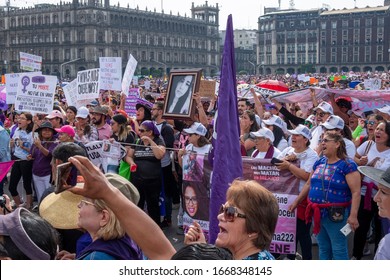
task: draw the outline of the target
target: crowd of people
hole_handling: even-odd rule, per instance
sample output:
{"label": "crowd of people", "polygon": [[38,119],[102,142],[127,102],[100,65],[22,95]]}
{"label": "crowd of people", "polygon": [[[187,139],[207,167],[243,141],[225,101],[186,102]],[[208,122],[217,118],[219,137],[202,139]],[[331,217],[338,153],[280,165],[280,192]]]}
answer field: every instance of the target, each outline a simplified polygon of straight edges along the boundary
{"label": "crowd of people", "polygon": [[[182,104],[188,103],[189,96],[184,100],[165,100],[166,93],[162,83],[155,81],[149,94],[140,84],[141,96],[150,102],[137,103],[134,118],[124,111],[125,94],[103,92],[100,98],[82,107],[68,106],[59,86],[53,111],[46,115],[17,111],[11,107],[2,113],[4,117],[0,127],[0,162],[14,162],[10,172],[0,183],[0,195],[4,193],[4,184],[8,186],[10,197],[4,195],[4,204],[0,205],[7,214],[1,217],[0,234],[11,237],[4,240],[1,253],[3,257],[23,259],[188,259],[189,249],[194,259],[201,257],[193,252],[208,250],[210,258],[255,260],[281,258],[269,251],[278,218],[279,209],[277,200],[272,193],[255,181],[236,180],[231,183],[218,217],[220,231],[214,245],[199,245],[207,242],[201,227],[196,221],[184,234],[181,222],[173,226],[172,209],[178,206],[181,217],[185,211],[190,217],[197,217],[202,206],[194,186],[186,181],[189,169],[200,182],[203,176],[196,159],[197,155],[208,155],[212,147],[211,142],[214,129],[214,117],[217,111],[217,99],[203,100],[200,93],[195,93],[192,98],[196,108],[191,120],[164,119],[164,102],[168,102],[167,111],[181,111]],[[319,100],[312,91],[312,108],[305,110],[298,104],[283,104],[274,99],[268,105],[251,89],[251,100],[239,98],[237,109],[241,136],[237,140],[242,156],[260,159],[272,159],[279,170],[287,170],[299,179],[299,194],[288,210],[297,211],[296,240],[304,260],[312,259],[312,232],[318,242],[320,259],[362,259],[367,252],[367,244],[374,241],[376,259],[390,259],[388,247],[389,215],[387,210],[390,206],[386,196],[389,192],[390,144],[390,105],[368,112],[352,111],[351,99],[329,95],[327,101]],[[88,158],[86,145],[102,140],[120,144],[124,151],[119,166],[105,173]],[[54,193],[57,166],[70,161],[78,170],[77,186],[63,193]],[[177,253],[163,232],[163,228],[176,226],[188,245]],[[389,73],[379,74],[372,73],[352,76],[351,80],[380,77],[382,81],[381,89],[389,89]],[[307,82],[300,82],[297,76],[272,76],[284,80],[291,90],[308,86]],[[347,223],[354,234],[352,256],[348,252],[348,237],[340,231]],[[191,81],[177,81],[183,87],[176,95],[186,94]],[[346,83],[334,83],[324,75],[317,75],[318,79],[337,87]],[[33,224],[47,230],[39,236],[31,234]],[[19,231],[9,232],[10,223],[18,223]],[[249,83],[258,83],[259,77],[245,77]],[[17,187],[22,178],[23,194]],[[30,239],[25,247],[21,245],[24,239]],[[295,259],[297,255],[286,255],[290,259]],[[183,155],[188,155],[188,160],[184,163]],[[165,207],[161,208],[161,196]]]}

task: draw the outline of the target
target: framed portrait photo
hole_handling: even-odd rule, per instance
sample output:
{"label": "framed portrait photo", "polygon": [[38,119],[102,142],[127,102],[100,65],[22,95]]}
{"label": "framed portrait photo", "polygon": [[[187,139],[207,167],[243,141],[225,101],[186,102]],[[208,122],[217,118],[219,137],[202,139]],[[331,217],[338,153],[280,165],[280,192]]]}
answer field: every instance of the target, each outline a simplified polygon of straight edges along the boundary
{"label": "framed portrait photo", "polygon": [[174,69],[176,70],[171,70],[168,85],[166,98],[164,106],[163,118],[178,119],[191,119],[191,118],[195,112],[195,105],[196,105],[193,101],[193,94],[199,90],[200,81],[202,69]]}

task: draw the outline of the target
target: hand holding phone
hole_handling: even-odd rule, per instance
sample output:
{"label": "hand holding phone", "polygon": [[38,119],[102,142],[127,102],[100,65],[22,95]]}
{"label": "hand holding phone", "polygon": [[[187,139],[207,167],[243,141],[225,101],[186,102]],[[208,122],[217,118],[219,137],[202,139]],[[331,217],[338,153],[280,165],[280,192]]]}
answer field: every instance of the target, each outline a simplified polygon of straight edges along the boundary
{"label": "hand holding phone", "polygon": [[276,158],[272,158],[271,160],[271,164],[276,165],[274,164],[279,164],[283,162],[284,161]]}
{"label": "hand holding phone", "polygon": [[66,190],[75,186],[76,186],[77,182],[77,169],[72,163],[68,162],[67,163],[59,164],[56,169],[55,186],[55,193],[60,193]]}

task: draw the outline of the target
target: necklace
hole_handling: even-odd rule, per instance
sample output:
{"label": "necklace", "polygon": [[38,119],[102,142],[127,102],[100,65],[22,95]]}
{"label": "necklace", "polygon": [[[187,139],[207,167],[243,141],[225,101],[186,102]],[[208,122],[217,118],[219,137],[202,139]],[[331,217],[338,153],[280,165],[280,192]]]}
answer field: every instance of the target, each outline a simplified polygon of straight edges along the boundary
{"label": "necklace", "polygon": [[336,165],[333,171],[334,171],[329,180],[328,179],[328,184],[327,189],[325,194],[324,180],[325,182],[325,174],[326,170],[328,167],[328,160],[326,160],[324,170],[323,168],[322,177],[322,189],[325,200],[325,202],[328,202],[328,196],[330,187],[333,177],[336,172],[337,169],[339,165],[339,163]]}

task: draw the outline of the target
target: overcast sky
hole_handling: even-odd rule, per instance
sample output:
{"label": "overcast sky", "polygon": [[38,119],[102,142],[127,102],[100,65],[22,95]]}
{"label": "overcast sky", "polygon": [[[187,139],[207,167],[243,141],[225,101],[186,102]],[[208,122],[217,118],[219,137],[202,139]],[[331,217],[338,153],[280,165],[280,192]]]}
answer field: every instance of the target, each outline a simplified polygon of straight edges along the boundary
{"label": "overcast sky", "polygon": [[[233,25],[234,29],[257,29],[257,19],[263,13],[264,7],[274,7],[278,6],[279,0],[274,0],[209,0],[207,4],[214,6],[218,3],[220,10],[220,17],[219,22],[221,31],[226,28],[227,15],[233,14]],[[191,15],[190,9],[193,1],[197,5],[201,5],[205,4],[205,0],[110,0],[110,5],[116,5],[119,1],[121,7],[125,7],[129,4],[130,8],[134,8],[138,5],[140,9],[145,10],[146,6],[150,10],[156,9],[157,12],[161,12],[162,6],[166,14],[171,11],[175,16],[179,12],[183,17],[185,13],[189,16]],[[328,5],[332,8],[338,9],[347,8],[353,8],[356,2],[356,7],[377,6],[383,6],[384,0],[298,0],[294,0],[296,9],[303,9],[320,8],[324,4]],[[27,7],[39,3],[59,3],[59,0],[10,0],[12,6]],[[288,8],[290,0],[281,0],[282,4],[282,8]],[[0,0],[1,5],[5,5],[5,0]],[[64,2],[69,2],[72,0],[68,0]]]}

